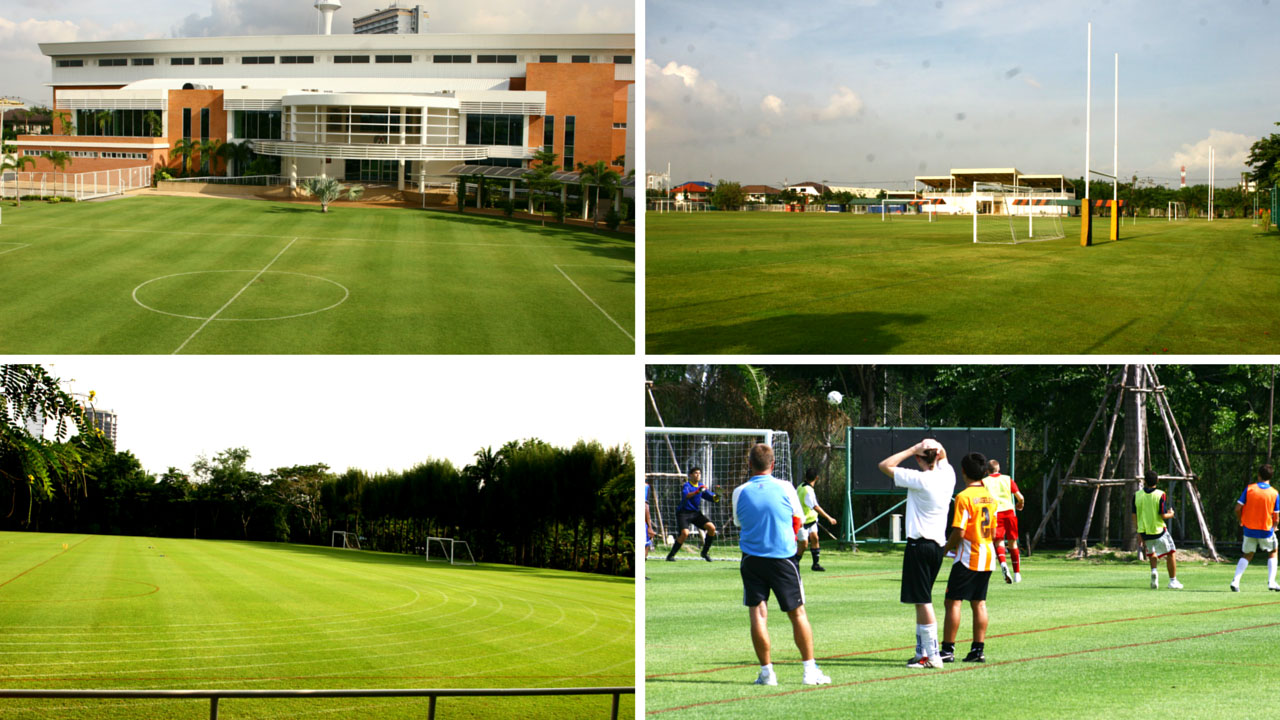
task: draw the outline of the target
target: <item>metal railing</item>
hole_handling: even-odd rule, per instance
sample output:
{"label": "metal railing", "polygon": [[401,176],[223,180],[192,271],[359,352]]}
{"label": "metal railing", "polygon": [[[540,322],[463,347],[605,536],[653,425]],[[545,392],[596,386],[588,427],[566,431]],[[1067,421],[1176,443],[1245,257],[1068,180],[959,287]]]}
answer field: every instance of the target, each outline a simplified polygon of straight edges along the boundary
{"label": "metal railing", "polygon": [[512,688],[508,689],[462,688],[436,689],[311,689],[241,690],[126,690],[100,689],[74,690],[28,689],[0,689],[0,698],[77,699],[208,699],[210,703],[210,720],[218,720],[219,700],[226,698],[249,699],[387,697],[429,697],[428,720],[434,720],[438,697],[501,697],[524,696],[612,695],[611,718],[615,720],[619,717],[620,695],[635,693],[635,687],[590,687],[585,688]]}

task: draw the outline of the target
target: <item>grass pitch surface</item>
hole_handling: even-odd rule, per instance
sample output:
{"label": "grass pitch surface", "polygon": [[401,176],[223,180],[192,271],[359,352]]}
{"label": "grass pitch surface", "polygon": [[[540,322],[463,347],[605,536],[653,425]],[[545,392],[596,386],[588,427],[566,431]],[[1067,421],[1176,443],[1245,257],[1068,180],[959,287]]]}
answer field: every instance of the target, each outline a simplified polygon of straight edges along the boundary
{"label": "grass pitch surface", "polygon": [[[0,532],[0,688],[108,689],[466,688],[628,686],[634,684],[634,585],[633,581],[506,566],[451,567],[425,563],[420,557],[282,544]],[[426,718],[428,699],[223,699],[219,708],[222,718]],[[208,700],[60,700],[0,699],[0,718],[208,718]],[[524,698],[441,698],[436,709],[440,718],[608,716],[610,696]],[[621,697],[626,716],[633,716],[634,697]]]}
{"label": "grass pitch surface", "polygon": [[[939,670],[913,670],[904,666],[914,652],[914,608],[898,603],[901,552],[834,553],[823,549],[824,573],[810,572],[808,556],[801,566],[819,666],[833,679],[830,686],[802,686],[800,661],[786,616],[771,599],[769,622],[778,687],[753,686],[758,667],[752,648],[737,563],[651,560],[646,564],[646,715],[668,718],[743,718],[802,717],[1125,718],[1146,717],[1211,718],[1255,716],[1274,694],[1272,651],[1280,634],[1280,593],[1267,592],[1265,561],[1258,559],[1245,573],[1240,594],[1228,592],[1234,565],[1180,564],[1178,576],[1186,589],[1169,591],[1162,561],[1160,590],[1150,590],[1146,563],[1090,563],[1038,555],[1022,560],[1023,583],[1006,586],[997,569],[988,590],[989,626],[984,665],[959,662],[969,650],[971,614],[965,603],[956,647],[957,661]],[[933,590],[941,640],[947,561]]]}
{"label": "grass pitch surface", "polygon": [[1264,233],[1245,220],[1171,222],[1153,219],[1123,227],[1120,243],[1107,242],[1107,218],[1094,219],[1095,247],[1079,246],[1079,219],[1064,218],[1064,239],[1015,245],[972,244],[972,218],[911,219],[882,222],[879,217],[844,214],[712,213],[646,215],[646,346],[650,353],[879,354],[1280,353],[1280,233]]}
{"label": "grass pitch surface", "polygon": [[318,206],[243,200],[146,196],[77,204],[5,203],[0,231],[0,352],[28,354],[306,353],[323,354],[405,353],[634,353],[634,243],[608,234],[451,213],[336,206],[323,215]]}

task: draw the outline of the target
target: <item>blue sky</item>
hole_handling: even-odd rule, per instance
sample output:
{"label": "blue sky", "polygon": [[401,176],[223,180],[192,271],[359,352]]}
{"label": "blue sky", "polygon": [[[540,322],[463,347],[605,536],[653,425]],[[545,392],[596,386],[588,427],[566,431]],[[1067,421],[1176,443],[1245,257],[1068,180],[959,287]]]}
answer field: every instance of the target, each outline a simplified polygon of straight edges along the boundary
{"label": "blue sky", "polygon": [[[315,33],[317,13],[312,0],[116,0],[0,0],[0,95],[21,97],[30,101],[48,103],[52,92],[42,84],[50,81],[50,61],[40,53],[37,43],[175,37]],[[590,4],[565,0],[469,0],[465,2],[434,3],[427,0],[402,0],[401,6],[421,5],[430,15],[428,30],[439,33],[596,32],[634,32],[634,0],[594,0]],[[353,17],[390,6],[390,0],[345,0],[333,23],[334,34],[351,33]]]}
{"label": "blue sky", "polygon": [[1020,0],[849,0],[790,6],[758,1],[697,3],[649,0],[646,12],[647,168],[664,171],[670,161],[675,181],[727,179],[750,183],[814,180],[889,186],[907,184],[918,174],[945,174],[952,167],[1015,167],[1024,172],[1082,175],[1084,162],[1086,23],[1093,20],[1093,169],[1112,172],[1114,53],[1120,53],[1120,173],[1176,185],[1179,165],[1186,164],[1189,183],[1208,181],[1208,145],[1215,147],[1218,184],[1237,183],[1250,144],[1280,121],[1280,0],[1240,0],[1231,2],[1125,1],[1067,3]]}

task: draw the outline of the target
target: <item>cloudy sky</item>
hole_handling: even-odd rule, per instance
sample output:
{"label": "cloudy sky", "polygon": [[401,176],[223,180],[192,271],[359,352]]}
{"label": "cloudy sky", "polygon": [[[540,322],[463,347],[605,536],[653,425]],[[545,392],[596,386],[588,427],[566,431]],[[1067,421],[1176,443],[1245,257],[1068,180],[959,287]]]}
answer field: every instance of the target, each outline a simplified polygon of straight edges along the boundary
{"label": "cloudy sky", "polygon": [[[42,84],[50,81],[50,62],[40,52],[37,43],[178,37],[283,34],[311,34],[317,31],[314,0],[116,0],[0,0],[0,95],[17,96],[35,102],[48,103],[52,92]],[[422,5],[430,15],[428,31],[441,33],[590,32],[634,32],[635,0],[593,0],[589,3],[566,0],[452,0],[443,3],[426,0],[401,0],[401,6]],[[333,33],[351,33],[353,17],[390,6],[390,0],[345,0],[334,20]]]}
{"label": "cloudy sky", "polygon": [[261,472],[288,465],[323,462],[339,472],[351,467],[372,471],[407,468],[430,457],[447,459],[462,468],[479,448],[533,436],[562,447],[587,438],[612,446],[632,442],[642,398],[637,374],[628,358],[484,357],[82,357],[53,358],[43,364],[74,393],[96,392],[95,406],[118,413],[118,449],[132,451],[149,472],[163,473],[170,465],[188,471],[196,457],[242,446],[251,450],[250,467]]}
{"label": "cloudy sky", "polygon": [[1280,67],[1280,1],[1094,0],[1072,3],[1037,0],[843,0],[787,6],[755,0],[691,3],[684,0],[648,0],[646,16],[647,167],[663,171],[670,162],[674,181],[727,179],[753,183],[811,180],[891,186],[921,174],[945,174],[953,167],[1016,167],[1024,172],[1082,175],[1084,165],[1086,22],[1093,21],[1093,170],[1112,171],[1114,52],[1120,55],[1120,172],[1175,185],[1179,166],[1186,165],[1189,182],[1208,182],[1208,146],[1214,146],[1219,184],[1238,182],[1250,144],[1280,121],[1275,68]]}

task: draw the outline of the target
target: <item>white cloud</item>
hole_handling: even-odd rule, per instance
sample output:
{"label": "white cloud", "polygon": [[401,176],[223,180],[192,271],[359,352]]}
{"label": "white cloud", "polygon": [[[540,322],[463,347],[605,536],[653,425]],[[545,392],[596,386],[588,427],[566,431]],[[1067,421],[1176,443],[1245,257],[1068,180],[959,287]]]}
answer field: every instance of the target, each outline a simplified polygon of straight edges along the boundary
{"label": "white cloud", "polygon": [[761,103],[761,109],[767,112],[777,115],[782,115],[784,108],[784,102],[777,96],[771,94],[764,97]]}
{"label": "white cloud", "polygon": [[680,79],[685,87],[692,88],[698,84],[700,73],[696,68],[688,65],[679,65],[672,60],[665,66],[660,68],[650,59],[646,59],[646,74],[651,75],[655,72],[662,75],[675,77]]}
{"label": "white cloud", "polygon": [[836,94],[831,96],[827,105],[816,114],[817,119],[823,121],[832,121],[856,117],[861,113],[863,106],[862,100],[849,88],[841,86]]}
{"label": "white cloud", "polygon": [[1183,144],[1181,150],[1174,153],[1169,165],[1173,170],[1185,166],[1188,170],[1209,169],[1209,151],[1212,146],[1214,153],[1214,166],[1220,170],[1227,168],[1236,168],[1244,166],[1251,146],[1257,138],[1237,133],[1219,130],[1210,130],[1208,137],[1193,144]]}
{"label": "white cloud", "polygon": [[39,54],[38,48],[34,47],[35,43],[54,42],[68,42],[77,40],[81,29],[72,21],[56,20],[43,21],[32,19],[16,22],[0,17],[0,44],[10,47],[17,42],[31,47],[35,53]]}

